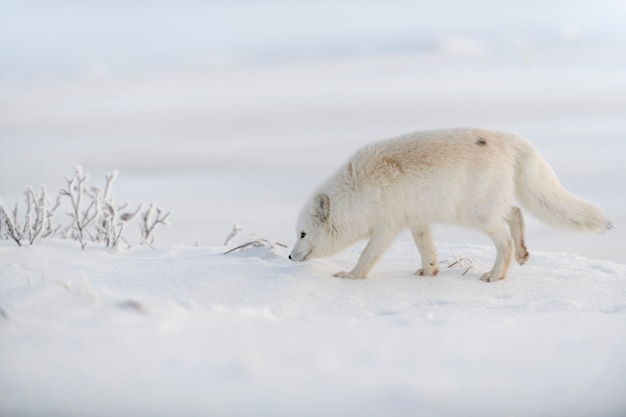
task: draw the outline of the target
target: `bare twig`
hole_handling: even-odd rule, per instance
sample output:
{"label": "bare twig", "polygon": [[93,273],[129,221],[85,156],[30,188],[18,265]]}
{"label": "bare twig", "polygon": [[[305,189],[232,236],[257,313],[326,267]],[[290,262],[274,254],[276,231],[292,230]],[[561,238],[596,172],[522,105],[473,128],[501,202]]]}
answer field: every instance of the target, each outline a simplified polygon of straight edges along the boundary
{"label": "bare twig", "polygon": [[52,214],[52,210],[48,210],[45,189],[42,187],[38,194],[31,187],[27,187],[25,193],[25,198],[26,208],[24,214],[23,221],[20,223],[18,204],[15,205],[12,213],[8,213],[4,207],[0,205],[0,223],[5,230],[3,234],[12,239],[20,246],[23,239],[27,237],[30,244],[32,245],[37,237],[41,234],[48,220]]}
{"label": "bare twig", "polygon": [[[16,223],[16,209],[13,213],[13,218],[7,213],[5,207],[0,205],[0,218],[2,222],[6,228],[6,232],[7,236],[14,240],[18,246],[21,246],[21,241],[24,236],[21,232],[20,228]],[[16,207],[17,210],[17,204]]]}
{"label": "bare twig", "polygon": [[256,239],[251,241],[250,241],[237,246],[223,253],[225,254],[229,254],[235,251],[241,250],[245,248],[250,246],[255,247],[261,247],[274,248],[278,246],[285,248],[288,246],[278,242],[274,242],[266,239]]}
{"label": "bare twig", "polygon": [[107,247],[116,247],[118,244],[125,226],[126,221],[122,216],[118,216],[119,212],[127,207],[128,202],[118,207],[114,202],[111,196],[113,184],[118,175],[118,171],[114,171],[106,175],[106,183],[103,191],[95,187],[92,187],[91,197],[97,200],[100,208],[98,219],[95,224],[96,234],[94,239],[105,243]]}
{"label": "bare twig", "polygon": [[66,177],[67,189],[60,189],[60,195],[69,197],[73,211],[68,214],[72,219],[76,239],[80,242],[82,248],[84,249],[86,245],[85,234],[88,227],[95,222],[98,215],[99,208],[97,199],[92,200],[85,210],[81,207],[84,196],[88,194],[85,191],[85,186],[88,176],[83,174],[82,167],[76,166],[76,176],[71,178]]}
{"label": "bare twig", "polygon": [[462,274],[461,275],[463,276],[467,274],[472,267],[473,269],[473,262],[470,258],[464,257],[459,257],[455,255],[453,260],[443,260],[442,263],[447,263],[447,267],[450,268],[456,266],[463,268],[466,268]]}
{"label": "bare twig", "polygon": [[45,212],[45,217],[44,221],[45,225],[41,237],[44,238],[56,235],[59,231],[61,229],[61,225],[54,227],[52,223],[52,218],[57,210],[61,203],[61,197],[62,196],[58,195],[54,206],[50,209]]}
{"label": "bare twig", "polygon": [[[27,213],[30,213],[31,209],[34,211],[35,217],[34,221],[28,226],[29,242],[32,245],[37,236],[41,233],[47,216],[46,207],[45,190],[42,188],[38,196],[36,196],[32,188],[28,187],[26,191]],[[31,223],[31,217],[27,214],[28,223]]]}
{"label": "bare twig", "polygon": [[141,215],[142,222],[140,226],[143,241],[151,246],[153,245],[155,240],[154,231],[155,227],[159,224],[168,225],[167,218],[170,216],[171,212],[164,212],[160,207],[155,207],[154,203],[149,206]]}
{"label": "bare twig", "polygon": [[233,226],[233,228],[229,235],[227,237],[224,243],[224,246],[228,246],[232,240],[236,238],[241,232],[243,229],[241,225],[239,223],[235,222]]}

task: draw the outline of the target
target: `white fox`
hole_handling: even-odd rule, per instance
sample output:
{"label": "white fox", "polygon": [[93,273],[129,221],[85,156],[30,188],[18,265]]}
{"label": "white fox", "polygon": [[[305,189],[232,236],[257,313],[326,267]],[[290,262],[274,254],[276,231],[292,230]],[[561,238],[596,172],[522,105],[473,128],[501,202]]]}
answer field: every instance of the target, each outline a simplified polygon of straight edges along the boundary
{"label": "white fox", "polygon": [[406,228],[410,229],[421,258],[422,266],[416,274],[432,276],[439,272],[436,250],[432,241],[431,224],[446,222],[481,230],[493,240],[497,250],[497,255],[493,268],[482,276],[481,280],[489,282],[504,279],[514,253],[520,266],[530,258],[525,245],[523,215],[515,201],[546,223],[575,230],[600,233],[613,227],[602,210],[564,189],[550,166],[529,141],[510,133],[465,128],[423,131],[373,143],[359,150],[327,181],[312,195],[300,214],[297,229],[298,238],[289,258],[294,261],[330,256],[362,239],[370,238],[355,267],[350,272],[339,272],[334,276],[346,278],[366,278],[374,265],[399,233]]}

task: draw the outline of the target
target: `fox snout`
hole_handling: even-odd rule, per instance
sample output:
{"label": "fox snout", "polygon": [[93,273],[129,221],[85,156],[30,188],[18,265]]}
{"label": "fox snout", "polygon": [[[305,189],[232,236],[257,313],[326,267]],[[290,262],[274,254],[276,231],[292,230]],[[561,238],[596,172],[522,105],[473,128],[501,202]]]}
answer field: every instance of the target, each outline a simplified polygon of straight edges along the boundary
{"label": "fox snout", "polygon": [[307,260],[311,253],[311,252],[304,254],[303,254],[300,252],[292,251],[288,258],[293,261],[296,262],[302,262],[306,260]]}

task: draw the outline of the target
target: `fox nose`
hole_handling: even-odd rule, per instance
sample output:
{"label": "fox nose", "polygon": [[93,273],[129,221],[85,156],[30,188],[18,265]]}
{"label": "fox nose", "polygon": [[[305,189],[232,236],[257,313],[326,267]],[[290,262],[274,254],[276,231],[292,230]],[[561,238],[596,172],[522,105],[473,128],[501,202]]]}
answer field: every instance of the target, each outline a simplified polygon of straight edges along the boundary
{"label": "fox nose", "polygon": [[292,260],[292,258],[291,254],[287,257],[291,260]]}

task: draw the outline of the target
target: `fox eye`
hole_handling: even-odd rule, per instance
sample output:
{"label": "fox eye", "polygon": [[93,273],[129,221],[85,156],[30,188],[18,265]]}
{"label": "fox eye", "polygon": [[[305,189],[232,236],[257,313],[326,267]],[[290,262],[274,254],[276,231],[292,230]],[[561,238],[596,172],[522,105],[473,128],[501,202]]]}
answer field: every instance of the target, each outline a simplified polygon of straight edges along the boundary
{"label": "fox eye", "polygon": [[306,235],[306,234],[305,232],[301,232],[300,237],[302,239],[304,239]]}

